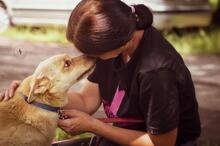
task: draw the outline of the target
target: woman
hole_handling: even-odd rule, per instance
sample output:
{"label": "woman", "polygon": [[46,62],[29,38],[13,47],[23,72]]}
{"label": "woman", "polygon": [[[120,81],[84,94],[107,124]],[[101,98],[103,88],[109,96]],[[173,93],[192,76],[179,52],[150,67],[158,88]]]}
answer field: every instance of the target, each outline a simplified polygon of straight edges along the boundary
{"label": "woman", "polygon": [[[83,86],[79,93],[69,93],[69,103],[62,112],[67,119],[59,121],[59,126],[66,131],[74,134],[87,131],[94,133],[98,135],[99,146],[116,146],[120,145],[133,146],[192,146],[196,145],[196,140],[200,134],[200,123],[198,111],[198,105],[195,96],[195,92],[191,76],[181,57],[175,50],[152,25],[152,14],[146,6],[142,5],[129,6],[119,0],[82,0],[73,11],[70,17],[67,32],[67,37],[81,53],[98,58],[95,69]],[[90,116],[99,108],[102,102],[108,118],[122,118],[131,119],[124,122],[116,122],[112,125],[107,124]],[[8,90],[1,96],[6,100],[11,96],[18,85],[15,81]]]}

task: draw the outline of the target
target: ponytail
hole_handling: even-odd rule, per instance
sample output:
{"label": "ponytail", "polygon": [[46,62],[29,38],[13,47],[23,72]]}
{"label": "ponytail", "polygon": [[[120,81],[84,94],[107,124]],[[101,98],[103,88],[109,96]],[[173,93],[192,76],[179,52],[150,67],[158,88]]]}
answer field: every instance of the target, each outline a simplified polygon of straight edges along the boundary
{"label": "ponytail", "polygon": [[144,30],[152,25],[153,21],[153,17],[152,13],[149,8],[142,4],[137,5],[131,6],[131,10],[133,6],[134,10],[132,10],[133,16],[134,14],[134,18],[136,21],[136,30]]}

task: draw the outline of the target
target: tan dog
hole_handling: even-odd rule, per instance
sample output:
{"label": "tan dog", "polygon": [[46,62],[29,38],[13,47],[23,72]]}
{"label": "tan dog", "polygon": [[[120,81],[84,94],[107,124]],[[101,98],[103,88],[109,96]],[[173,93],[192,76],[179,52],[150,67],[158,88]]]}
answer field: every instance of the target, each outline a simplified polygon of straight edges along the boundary
{"label": "tan dog", "polygon": [[[16,91],[14,97],[7,102],[0,102],[0,146],[49,146],[54,136],[57,126],[58,114],[38,107],[29,103],[35,102],[55,107],[60,107],[64,106],[67,102],[67,97],[66,99],[68,89],[75,83],[81,79],[94,65],[94,60],[84,56],[73,58],[67,55],[57,55],[46,60],[40,63],[33,75],[29,76],[24,80]],[[24,97],[27,97],[26,102]]]}

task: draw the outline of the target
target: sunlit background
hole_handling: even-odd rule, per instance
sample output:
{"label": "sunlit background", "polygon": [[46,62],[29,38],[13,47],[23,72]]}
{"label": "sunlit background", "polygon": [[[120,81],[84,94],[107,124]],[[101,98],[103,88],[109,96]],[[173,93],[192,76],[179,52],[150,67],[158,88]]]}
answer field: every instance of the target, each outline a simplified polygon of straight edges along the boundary
{"label": "sunlit background", "polygon": [[[200,113],[202,124],[202,135],[199,141],[199,146],[220,146],[220,68],[220,0],[134,0],[122,0],[129,4],[143,3],[151,9],[154,15],[154,24],[183,57],[192,74],[193,80],[195,84]],[[55,54],[64,53],[75,55],[79,54],[70,43],[67,42],[65,35],[66,24],[71,11],[77,4],[80,0],[0,0],[0,91],[4,91],[13,79],[21,80],[32,73],[39,62]],[[86,134],[75,137],[69,136],[58,128],[55,140],[59,140],[73,138],[81,138],[87,136],[91,134]],[[101,107],[95,116],[98,117],[105,116]],[[79,90],[81,82],[72,88],[72,90]]]}

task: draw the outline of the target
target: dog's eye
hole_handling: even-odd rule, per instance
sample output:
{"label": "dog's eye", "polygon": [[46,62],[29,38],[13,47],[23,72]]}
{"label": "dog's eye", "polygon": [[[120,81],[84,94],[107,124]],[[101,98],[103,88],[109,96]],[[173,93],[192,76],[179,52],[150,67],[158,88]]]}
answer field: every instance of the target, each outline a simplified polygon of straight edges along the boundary
{"label": "dog's eye", "polygon": [[67,68],[71,66],[72,62],[70,60],[66,60],[64,64],[64,67]]}

